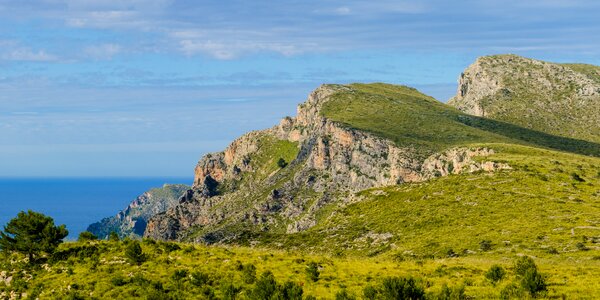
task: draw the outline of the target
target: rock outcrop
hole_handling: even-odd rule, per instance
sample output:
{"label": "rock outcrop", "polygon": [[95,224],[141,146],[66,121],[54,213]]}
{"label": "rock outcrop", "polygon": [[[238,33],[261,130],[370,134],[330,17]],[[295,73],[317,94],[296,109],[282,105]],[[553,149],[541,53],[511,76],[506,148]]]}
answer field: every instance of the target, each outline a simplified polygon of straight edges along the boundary
{"label": "rock outcrop", "polygon": [[[286,117],[275,127],[265,130],[251,132],[237,139],[222,152],[209,154],[203,157],[196,167],[193,187],[182,196],[178,205],[150,219],[145,233],[146,237],[164,240],[185,240],[208,243],[242,240],[249,231],[293,233],[306,230],[315,225],[322,208],[330,204],[343,205],[352,193],[371,188],[426,180],[439,176],[484,170],[506,169],[508,166],[491,162],[476,162],[473,157],[493,154],[489,149],[454,148],[426,159],[419,159],[412,147],[399,147],[393,142],[370,133],[350,128],[332,121],[322,115],[321,111],[324,104],[338,93],[353,93],[351,87],[340,85],[325,85],[312,92],[305,103],[299,105],[296,118]],[[267,167],[280,158],[277,149],[294,144],[294,157],[283,167]]]}
{"label": "rock outcrop", "polygon": [[560,64],[545,62],[513,55],[498,55],[479,58],[460,75],[457,95],[447,103],[468,114],[486,117],[522,126],[531,129],[559,136],[580,139],[600,143],[600,71],[600,67],[588,65]]}
{"label": "rock outcrop", "polygon": [[166,210],[175,206],[178,202],[179,197],[191,187],[181,184],[166,184],[160,188],[155,188],[143,193],[135,199],[123,210],[118,213],[114,216],[105,218],[88,226],[87,231],[91,232],[100,238],[105,239],[113,231],[123,237],[138,238],[142,236],[146,228],[148,220],[153,216],[166,211]]}

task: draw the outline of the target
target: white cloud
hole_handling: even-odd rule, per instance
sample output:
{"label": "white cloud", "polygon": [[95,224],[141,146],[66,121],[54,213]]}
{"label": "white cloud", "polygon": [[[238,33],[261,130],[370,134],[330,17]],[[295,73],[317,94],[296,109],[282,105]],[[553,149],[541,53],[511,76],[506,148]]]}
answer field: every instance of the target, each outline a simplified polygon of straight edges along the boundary
{"label": "white cloud", "polygon": [[10,49],[0,55],[1,60],[16,61],[29,61],[44,62],[57,61],[58,57],[54,55],[50,54],[43,50],[35,51],[29,48],[18,48],[14,49]]}
{"label": "white cloud", "polygon": [[334,12],[340,15],[347,15],[351,13],[351,9],[348,7],[344,6],[342,7],[338,7]]}
{"label": "white cloud", "polygon": [[89,46],[84,49],[84,53],[88,56],[95,59],[105,59],[107,60],[120,53],[121,53],[122,49],[120,45],[108,43],[108,44],[95,45]]}
{"label": "white cloud", "polygon": [[183,53],[189,56],[192,56],[201,53],[206,54],[220,60],[228,60],[233,59],[245,54],[259,52],[263,51],[279,53],[285,56],[289,56],[303,52],[293,45],[289,45],[277,43],[266,43],[247,41],[222,41],[200,40],[184,39],[180,41],[180,48]]}

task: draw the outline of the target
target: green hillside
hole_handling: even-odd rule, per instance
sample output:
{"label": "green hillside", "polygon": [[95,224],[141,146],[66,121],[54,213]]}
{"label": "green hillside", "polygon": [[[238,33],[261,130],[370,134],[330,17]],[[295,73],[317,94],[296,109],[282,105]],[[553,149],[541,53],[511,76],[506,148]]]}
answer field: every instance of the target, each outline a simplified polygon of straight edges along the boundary
{"label": "green hillside", "polygon": [[460,80],[459,94],[448,102],[449,104],[469,113],[518,125],[523,127],[556,135],[600,143],[600,71],[600,67],[582,64],[558,64],[526,58],[515,55],[495,55],[480,58],[466,70]]}
{"label": "green hillside", "polygon": [[[530,294],[522,290],[515,263],[518,259],[517,253],[503,255],[489,254],[484,257],[464,257],[405,260],[379,257],[375,258],[335,257],[305,253],[236,247],[209,247],[190,244],[157,242],[145,240],[141,244],[143,259],[137,264],[126,254],[134,241],[114,242],[100,241],[65,243],[41,266],[30,266],[17,254],[0,256],[0,298],[51,299],[295,299],[398,299],[393,292],[399,290],[390,283],[413,277],[415,290],[422,291],[426,299],[497,299],[503,296],[513,299],[529,299]],[[600,259],[591,260],[574,252],[568,256],[540,257],[534,259],[539,271],[545,278],[548,291],[536,293],[536,297],[553,299],[560,298],[576,299],[600,297],[600,289],[597,279],[600,274]],[[486,275],[494,264],[506,272],[497,282],[490,280]],[[265,272],[271,272],[274,277],[264,276]],[[9,285],[4,283],[9,276]],[[267,295],[279,294],[272,298]]]}
{"label": "green hillside", "polygon": [[332,99],[325,103],[322,112],[323,116],[352,128],[370,132],[391,140],[401,146],[413,146],[427,155],[455,146],[477,143],[498,142],[524,144],[596,156],[600,156],[600,144],[586,141],[557,136],[500,121],[465,114],[450,106],[442,103],[409,87],[378,83],[349,85],[350,89],[331,95]]}

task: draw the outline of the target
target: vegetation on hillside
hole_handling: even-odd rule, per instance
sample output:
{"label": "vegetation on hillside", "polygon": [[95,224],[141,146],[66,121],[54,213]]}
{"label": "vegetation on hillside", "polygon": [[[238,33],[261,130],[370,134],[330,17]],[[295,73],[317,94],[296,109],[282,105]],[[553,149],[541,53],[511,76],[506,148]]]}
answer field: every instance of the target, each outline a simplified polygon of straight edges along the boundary
{"label": "vegetation on hillside", "polygon": [[475,143],[509,143],[529,145],[588,155],[600,156],[600,144],[587,141],[558,136],[500,121],[467,115],[448,105],[444,104],[409,87],[378,83],[372,84],[350,84],[351,90],[336,93],[324,104],[322,112],[323,116],[349,127],[369,132],[393,141],[400,146],[414,147],[425,156],[456,146],[467,145]]}
{"label": "vegetation on hillside", "polygon": [[[131,298],[152,299],[403,299],[445,299],[498,298],[502,295],[514,298],[541,297],[559,297],[565,294],[573,297],[597,295],[599,291],[594,289],[597,273],[592,268],[583,273],[563,259],[553,261],[515,256],[484,258],[459,258],[408,260],[394,260],[386,258],[340,258],[304,253],[254,249],[239,247],[211,247],[181,243],[125,240],[120,242],[94,241],[64,243],[41,264],[31,265],[22,254],[2,252],[0,259],[0,298],[18,297],[48,299],[127,299]],[[485,274],[499,265],[506,274],[492,283]]]}

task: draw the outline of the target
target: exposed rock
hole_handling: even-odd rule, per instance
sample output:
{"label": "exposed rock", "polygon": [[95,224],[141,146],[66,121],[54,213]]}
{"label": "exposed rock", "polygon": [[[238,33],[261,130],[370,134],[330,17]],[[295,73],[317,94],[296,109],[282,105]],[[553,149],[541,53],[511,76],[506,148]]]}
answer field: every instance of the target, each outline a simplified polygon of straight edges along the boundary
{"label": "exposed rock", "polygon": [[91,232],[102,239],[107,238],[110,232],[114,231],[122,237],[141,237],[146,229],[147,222],[150,217],[159,214],[176,205],[179,201],[179,197],[191,187],[181,184],[166,184],[161,188],[155,188],[148,191],[139,196],[130,203],[127,208],[119,212],[116,216],[105,218],[98,222],[88,226],[87,231]]}
{"label": "exposed rock", "polygon": [[580,139],[596,142],[600,142],[600,118],[596,118],[600,113],[600,67],[588,65],[557,64],[530,59],[513,55],[498,55],[479,58],[460,75],[457,94],[447,103],[470,115],[487,117],[555,135]]}
{"label": "exposed rock", "polygon": [[[358,199],[353,193],[370,188],[427,180],[437,176],[482,170],[490,171],[509,167],[491,162],[476,162],[473,157],[493,154],[489,149],[473,149],[463,148],[451,149],[423,160],[418,159],[414,149],[407,147],[399,147],[393,142],[365,132],[345,127],[322,116],[320,112],[325,102],[338,92],[353,92],[349,87],[338,85],[323,85],[310,94],[306,102],[298,106],[296,118],[286,117],[276,126],[266,130],[250,132],[237,139],[222,152],[209,154],[203,157],[196,167],[194,185],[181,199],[178,205],[150,219],[144,236],[159,239],[189,240],[199,242],[224,242],[238,240],[243,231],[249,230],[268,231],[276,230],[292,233],[309,229],[317,223],[317,216],[323,207],[330,204],[345,205]],[[261,142],[265,139],[281,140],[298,143],[296,158],[283,168],[272,170],[260,177],[260,167],[253,163],[265,149]]]}

